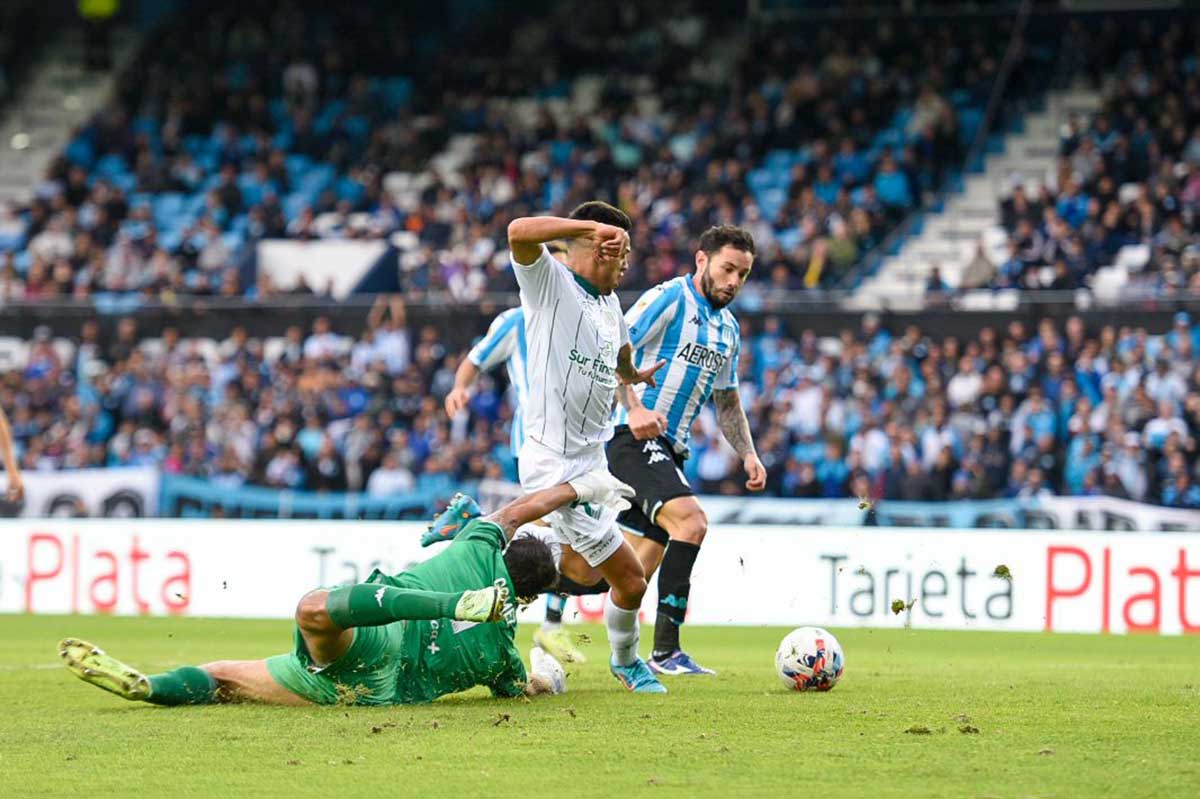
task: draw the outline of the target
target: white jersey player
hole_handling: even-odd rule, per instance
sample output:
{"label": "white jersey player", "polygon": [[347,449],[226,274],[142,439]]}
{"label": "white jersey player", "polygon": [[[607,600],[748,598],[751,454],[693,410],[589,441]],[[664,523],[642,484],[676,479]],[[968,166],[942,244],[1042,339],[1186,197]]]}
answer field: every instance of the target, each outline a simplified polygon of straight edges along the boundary
{"label": "white jersey player", "polygon": [[[633,366],[628,328],[614,292],[628,260],[630,219],[623,212],[603,202],[587,202],[575,209],[569,218],[537,217],[517,219],[508,226],[508,236],[525,319],[529,403],[524,412],[525,441],[519,456],[520,481],[525,492],[540,490],[607,464],[605,444],[613,434],[613,411],[617,385],[655,384],[653,376],[663,361],[640,370]],[[666,692],[638,653],[638,609],[647,584],[641,563],[616,526],[616,512],[611,508],[585,505],[559,509],[549,519],[556,535],[591,566],[587,573],[570,573],[564,560],[563,572],[578,583],[591,584],[603,577],[611,588],[605,606],[605,620],[612,652],[611,671],[630,691]],[[551,256],[544,243],[557,240],[569,242],[565,265]]]}
{"label": "white jersey player", "polygon": [[[493,320],[486,333],[470,350],[457,369],[454,387],[445,399],[445,410],[451,419],[465,408],[470,398],[470,389],[480,374],[505,365],[515,401],[511,426],[511,453],[516,460],[524,440],[523,414],[529,397],[526,367],[528,358],[523,307],[517,307],[503,311]],[[546,594],[545,620],[534,635],[534,642],[565,662],[580,663],[587,659],[575,645],[570,634],[562,626],[566,598],[563,594],[551,592]],[[548,246],[554,256],[565,263],[566,247],[557,241]],[[440,532],[458,527],[457,523],[448,528],[440,524],[430,528]],[[431,541],[440,539],[436,534],[425,539]]]}

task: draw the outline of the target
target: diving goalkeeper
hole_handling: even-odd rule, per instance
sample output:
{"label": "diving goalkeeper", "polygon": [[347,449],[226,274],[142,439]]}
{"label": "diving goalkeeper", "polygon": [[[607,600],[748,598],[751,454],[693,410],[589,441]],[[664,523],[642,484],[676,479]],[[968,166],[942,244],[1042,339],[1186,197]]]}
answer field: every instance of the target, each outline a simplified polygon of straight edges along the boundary
{"label": "diving goalkeeper", "polygon": [[89,643],[69,638],[60,643],[60,654],[68,668],[81,679],[125,698],[164,706],[248,701],[284,705],[335,704],[389,705],[425,702],[482,684],[501,697],[563,692],[566,678],[559,663],[538,649],[533,650],[533,675],[528,676],[514,642],[517,600],[534,598],[551,588],[558,577],[550,550],[538,537],[512,537],[518,527],[573,502],[623,507],[633,490],[601,468],[577,479],[523,496],[490,516],[471,521],[443,552],[392,577],[375,570],[365,583],[311,591],[298,601],[293,651],[263,660],[214,662],[199,666],[186,666],[148,677]]}

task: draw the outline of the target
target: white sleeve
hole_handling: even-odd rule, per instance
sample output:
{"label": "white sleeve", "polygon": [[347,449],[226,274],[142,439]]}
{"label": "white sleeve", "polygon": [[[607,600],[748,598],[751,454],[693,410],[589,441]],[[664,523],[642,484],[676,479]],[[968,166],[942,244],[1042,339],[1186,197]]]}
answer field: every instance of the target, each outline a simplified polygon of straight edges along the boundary
{"label": "white sleeve", "polygon": [[532,263],[527,265],[518,263],[510,254],[510,260],[524,301],[532,307],[546,307],[558,294],[557,289],[561,276],[560,272],[565,268],[554,258],[543,243],[540,256]]}
{"label": "white sleeve", "polygon": [[619,314],[620,336],[620,343],[619,348],[622,348],[626,345],[631,343],[629,327],[624,316]]}

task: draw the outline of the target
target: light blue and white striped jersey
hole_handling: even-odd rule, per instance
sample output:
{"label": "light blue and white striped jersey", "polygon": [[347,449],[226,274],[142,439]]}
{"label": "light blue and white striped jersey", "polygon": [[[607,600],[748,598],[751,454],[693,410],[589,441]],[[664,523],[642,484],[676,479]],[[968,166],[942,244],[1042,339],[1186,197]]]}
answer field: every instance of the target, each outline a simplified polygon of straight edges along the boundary
{"label": "light blue and white striped jersey", "polygon": [[503,312],[494,319],[484,337],[472,347],[468,354],[468,360],[483,372],[491,371],[502,363],[506,364],[508,376],[516,396],[516,407],[513,415],[511,444],[514,458],[519,452],[524,440],[523,411],[528,401],[529,392],[526,374],[526,358],[527,352],[524,311],[520,306]]}
{"label": "light blue and white striped jersey", "polygon": [[[728,307],[716,311],[695,287],[691,276],[681,276],[658,285],[646,292],[626,314],[636,366],[641,369],[663,359],[668,362],[656,375],[657,388],[640,384],[634,387],[645,407],[662,413],[668,418],[665,435],[678,452],[686,453],[693,422],[714,390],[736,388],[741,327]],[[617,424],[628,424],[627,410],[618,405]]]}

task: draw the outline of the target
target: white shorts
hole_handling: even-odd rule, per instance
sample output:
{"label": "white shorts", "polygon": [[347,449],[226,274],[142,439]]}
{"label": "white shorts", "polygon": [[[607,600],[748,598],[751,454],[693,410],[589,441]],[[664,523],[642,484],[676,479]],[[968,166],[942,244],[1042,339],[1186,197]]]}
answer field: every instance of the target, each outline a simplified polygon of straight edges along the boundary
{"label": "white shorts", "polygon": [[[560,540],[581,555],[590,566],[595,567],[609,559],[621,546],[624,540],[616,524],[618,513],[614,508],[589,505],[563,507],[546,517]],[[523,490],[527,493],[552,487],[579,477],[601,466],[607,467],[607,460],[603,443],[581,454],[566,457],[527,437],[520,451],[519,463],[520,480]]]}

